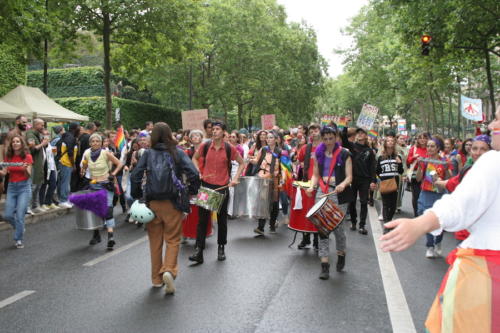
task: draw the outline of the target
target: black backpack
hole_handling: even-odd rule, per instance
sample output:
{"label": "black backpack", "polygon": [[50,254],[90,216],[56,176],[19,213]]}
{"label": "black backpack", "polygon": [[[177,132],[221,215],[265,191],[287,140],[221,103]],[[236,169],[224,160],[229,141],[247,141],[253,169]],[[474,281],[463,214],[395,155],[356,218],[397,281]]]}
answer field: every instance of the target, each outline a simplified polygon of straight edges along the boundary
{"label": "black backpack", "polygon": [[172,180],[172,174],[176,165],[169,162],[170,154],[165,151],[160,151],[151,149],[148,151],[147,162],[147,168],[146,187],[147,191],[146,196],[146,200],[161,200],[172,199],[176,197],[178,193],[177,188]]}

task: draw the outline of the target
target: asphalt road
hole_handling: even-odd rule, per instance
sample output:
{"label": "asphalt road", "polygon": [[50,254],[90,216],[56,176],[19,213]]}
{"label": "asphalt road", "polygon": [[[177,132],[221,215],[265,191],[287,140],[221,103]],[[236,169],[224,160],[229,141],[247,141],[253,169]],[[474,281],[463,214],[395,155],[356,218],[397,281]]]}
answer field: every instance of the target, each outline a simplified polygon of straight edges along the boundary
{"label": "asphalt road", "polygon": [[[384,286],[371,228],[367,237],[346,229],[348,251],[345,271],[339,274],[333,269],[329,281],[318,280],[320,269],[319,260],[313,250],[299,250],[288,247],[294,234],[281,224],[277,234],[255,237],[252,231],[257,222],[247,219],[230,220],[226,262],[216,261],[216,237],[208,239],[204,265],[191,266],[187,258],[193,251],[193,242],[183,245],[179,256],[180,272],[176,282],[177,290],[175,296],[165,296],[162,290],[151,288],[149,253],[145,232],[128,223],[120,223],[115,233],[117,244],[114,254],[106,258],[105,242],[93,247],[89,246],[90,233],[75,229],[74,215],[70,214],[60,218],[27,226],[26,247],[21,250],[14,249],[10,230],[0,232],[0,332],[389,332],[393,331],[392,320],[387,304],[392,285]],[[425,245],[423,239],[406,252],[391,255],[404,295],[402,301],[408,308],[416,331],[421,333],[427,312],[447,268],[443,258],[431,260],[425,258]],[[444,253],[450,251],[457,243],[450,235],[446,235],[443,244]],[[402,216],[411,211],[407,192]],[[333,235],[330,246],[334,248]]]}

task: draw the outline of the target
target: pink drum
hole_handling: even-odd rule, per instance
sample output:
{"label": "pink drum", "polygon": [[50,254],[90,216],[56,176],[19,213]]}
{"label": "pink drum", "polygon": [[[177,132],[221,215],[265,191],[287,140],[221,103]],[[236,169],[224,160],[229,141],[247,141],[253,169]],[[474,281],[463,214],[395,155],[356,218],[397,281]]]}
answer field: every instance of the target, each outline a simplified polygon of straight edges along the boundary
{"label": "pink drum", "polygon": [[[183,236],[187,238],[196,239],[197,233],[197,227],[199,219],[199,207],[191,203],[191,213],[184,219],[183,224],[182,233],[183,231]],[[208,237],[212,235],[213,233],[211,217],[211,213],[210,215],[208,223],[206,236]]]}
{"label": "pink drum", "polygon": [[[316,227],[311,221],[306,218],[308,211],[314,206],[315,202],[315,197],[316,193],[315,191],[311,197],[306,196],[306,191],[302,188],[297,187],[293,185],[292,192],[292,196],[290,204],[290,220],[288,226],[292,230],[300,232],[316,233],[319,231]],[[301,191],[302,199],[302,209],[298,210],[294,210],[295,200],[297,191]]]}

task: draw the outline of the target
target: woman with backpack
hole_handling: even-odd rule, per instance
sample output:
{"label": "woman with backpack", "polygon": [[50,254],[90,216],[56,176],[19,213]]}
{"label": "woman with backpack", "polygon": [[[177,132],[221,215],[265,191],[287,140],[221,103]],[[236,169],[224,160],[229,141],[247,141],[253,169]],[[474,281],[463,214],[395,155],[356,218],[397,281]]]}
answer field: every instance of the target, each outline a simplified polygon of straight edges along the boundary
{"label": "woman with backpack", "polygon": [[[200,177],[192,162],[182,149],[177,147],[177,143],[173,138],[172,132],[168,124],[161,122],[154,125],[151,135],[151,148],[145,151],[131,174],[132,196],[136,199],[141,198],[145,199],[147,205],[155,215],[154,219],[146,225],[149,240],[151,259],[151,276],[153,287],[160,287],[165,283],[165,293],[172,295],[175,291],[174,281],[178,272],[178,265],[177,260],[182,232],[182,221],[185,213],[189,212],[189,195],[195,195],[200,185]],[[146,171],[146,182],[144,191],[141,190],[142,179]],[[183,175],[187,177],[188,185],[182,184]],[[163,256],[164,244],[166,244],[165,256]]]}
{"label": "woman with backpack", "polygon": [[[271,189],[270,218],[269,222],[270,226],[270,233],[276,233],[276,221],[278,216],[279,206],[279,194],[281,186],[284,182],[283,175],[281,171],[280,164],[281,149],[277,146],[278,138],[278,134],[271,130],[267,135],[267,146],[263,147],[255,158],[251,159],[250,162],[258,169],[257,176],[263,178],[268,178],[272,180],[271,185],[270,183]],[[258,234],[264,235],[264,230],[266,219],[258,219],[258,227],[253,231]]]}
{"label": "woman with backpack", "polygon": [[[107,199],[108,213],[105,220],[105,224],[107,228],[108,238],[107,249],[112,251],[115,244],[113,231],[115,226],[115,221],[113,215],[113,208],[114,186],[116,175],[121,169],[123,165],[114,155],[112,152],[103,147],[104,138],[99,133],[94,133],[89,137],[90,148],[85,151],[82,160],[82,167],[80,171],[82,178],[89,170],[90,182],[89,189],[97,191],[103,189],[107,191]],[[89,243],[91,246],[101,242],[100,231],[97,229],[93,231],[93,236]],[[111,173],[111,165],[116,166]]]}

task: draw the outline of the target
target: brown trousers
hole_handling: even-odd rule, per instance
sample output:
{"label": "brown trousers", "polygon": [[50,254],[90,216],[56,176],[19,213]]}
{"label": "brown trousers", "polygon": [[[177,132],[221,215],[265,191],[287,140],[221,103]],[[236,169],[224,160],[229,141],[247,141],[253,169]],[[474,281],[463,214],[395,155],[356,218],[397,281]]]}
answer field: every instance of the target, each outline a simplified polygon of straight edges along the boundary
{"label": "brown trousers", "polygon": [[[152,280],[153,284],[159,284],[163,282],[162,278],[162,274],[167,271],[171,273],[175,279],[178,272],[178,265],[177,261],[182,231],[182,225],[183,213],[175,208],[170,200],[155,200],[150,202],[149,206],[156,216],[154,220],[147,225],[147,229],[150,247],[152,275]],[[162,256],[164,242],[166,245],[165,256]]]}

